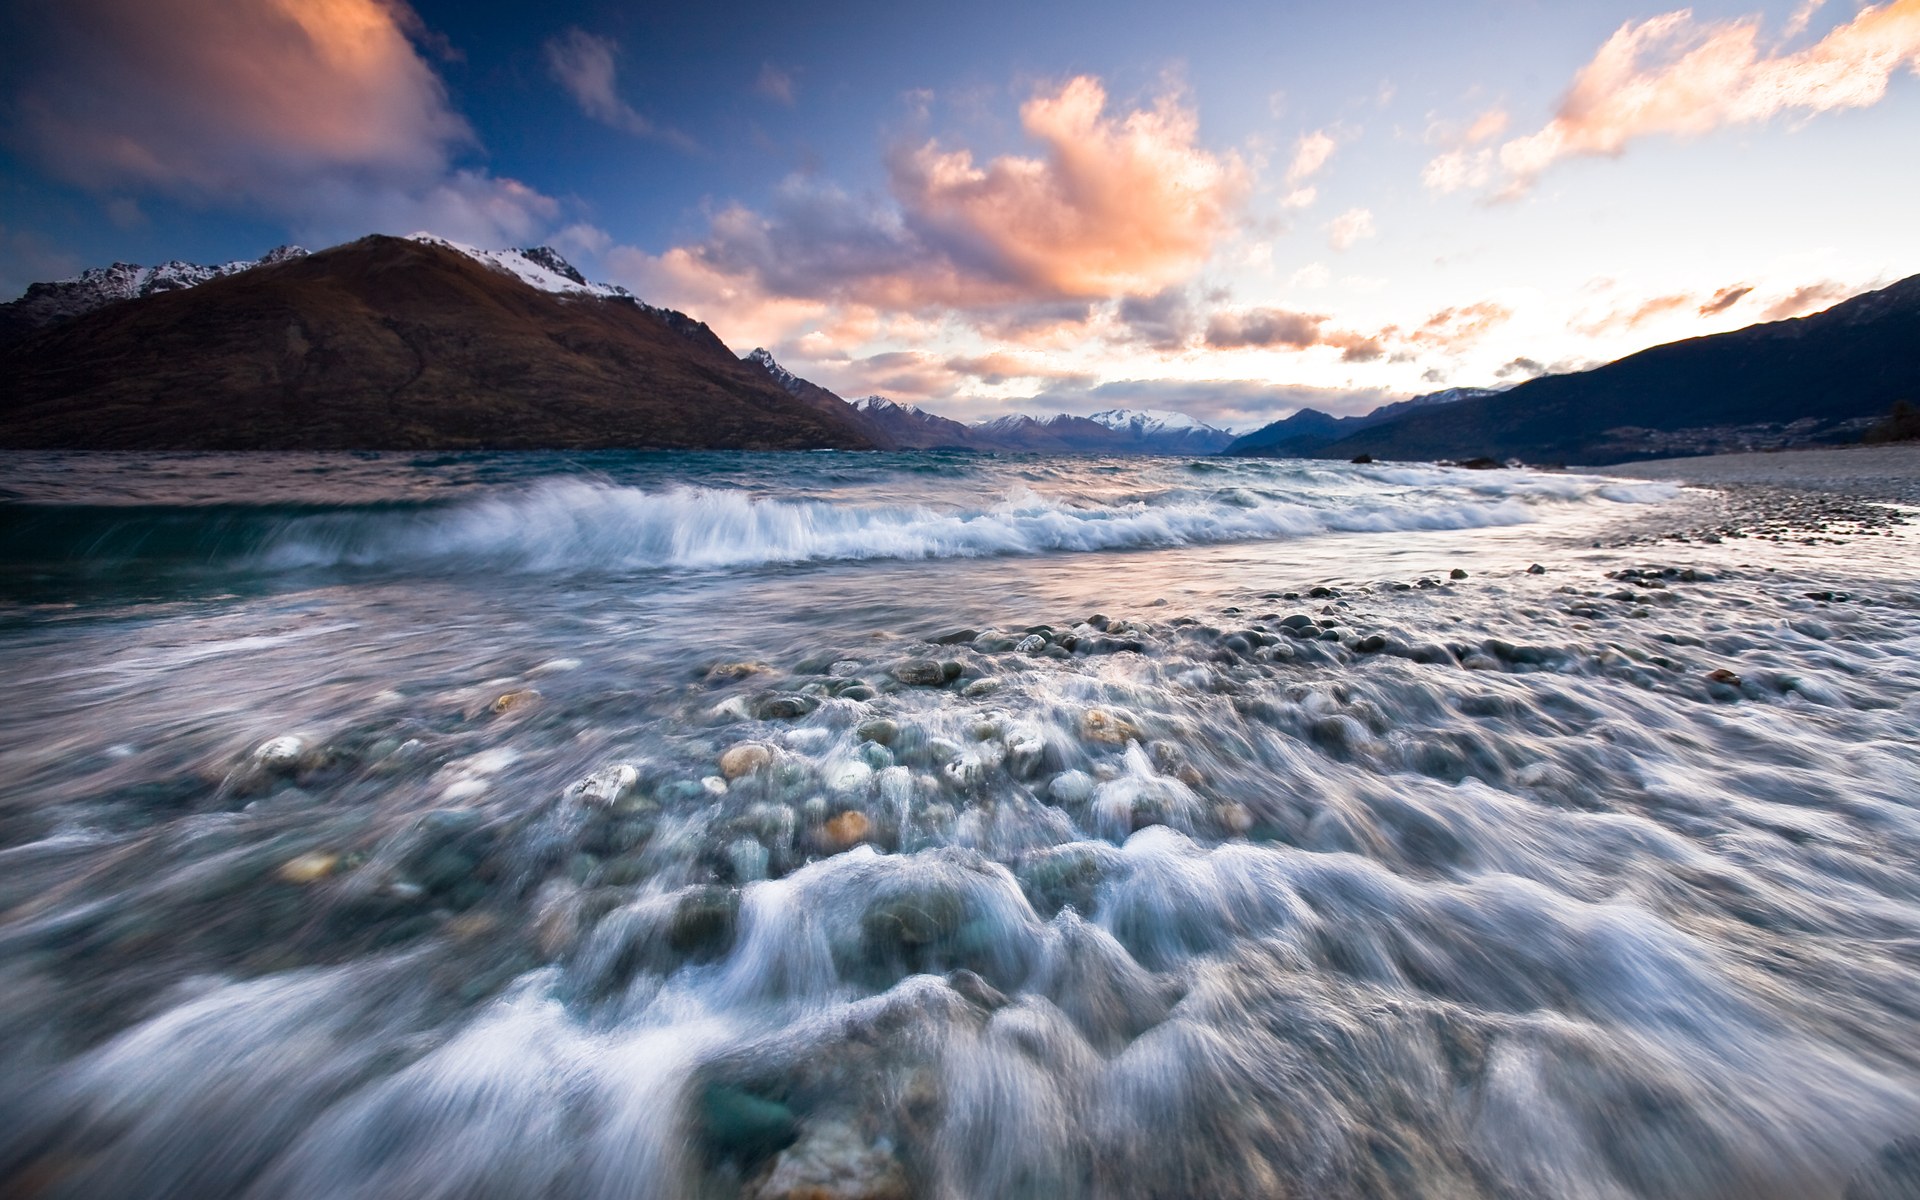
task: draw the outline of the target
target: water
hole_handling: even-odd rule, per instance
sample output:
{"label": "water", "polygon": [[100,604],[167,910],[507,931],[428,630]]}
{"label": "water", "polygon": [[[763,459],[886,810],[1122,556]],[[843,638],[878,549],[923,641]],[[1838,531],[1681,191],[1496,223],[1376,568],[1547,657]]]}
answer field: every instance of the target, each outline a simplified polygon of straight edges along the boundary
{"label": "water", "polygon": [[1695,503],[1668,485],[1549,474],[1294,463],[819,454],[794,456],[9,456],[0,513],[0,687],[0,1194],[33,1196],[462,1197],[1913,1197],[1920,1183],[1920,604],[1910,535],[1621,549],[1619,535]]}

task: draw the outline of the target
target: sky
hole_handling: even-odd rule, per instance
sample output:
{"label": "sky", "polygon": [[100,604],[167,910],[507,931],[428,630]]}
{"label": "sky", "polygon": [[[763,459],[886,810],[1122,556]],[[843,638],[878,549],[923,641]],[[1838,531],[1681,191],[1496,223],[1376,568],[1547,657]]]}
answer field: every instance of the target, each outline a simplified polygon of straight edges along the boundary
{"label": "sky", "polygon": [[563,1],[534,5],[388,0],[0,0],[0,294],[105,263],[250,259],[285,241],[318,248],[372,233],[430,232],[483,247],[554,245],[586,273],[702,319],[739,352],[765,345],[791,370],[851,398],[878,393],[963,419],[1122,407],[1167,409],[1246,429],[1306,406],[1347,414],[1440,387],[1494,385],[1608,361],[1646,346],[1802,314],[1920,270],[1920,1],[1703,2],[1682,10],[1640,0],[1282,3],[661,4]]}

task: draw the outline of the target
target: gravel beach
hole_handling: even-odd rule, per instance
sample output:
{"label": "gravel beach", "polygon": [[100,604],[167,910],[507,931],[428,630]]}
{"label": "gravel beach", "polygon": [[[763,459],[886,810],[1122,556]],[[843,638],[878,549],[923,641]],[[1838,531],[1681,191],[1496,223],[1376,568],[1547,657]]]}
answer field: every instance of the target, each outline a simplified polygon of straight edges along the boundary
{"label": "gravel beach", "polygon": [[1835,493],[1855,498],[1920,505],[1920,443],[1653,460],[1604,468],[1605,473],[1629,478],[1663,480],[1704,485],[1760,485]]}

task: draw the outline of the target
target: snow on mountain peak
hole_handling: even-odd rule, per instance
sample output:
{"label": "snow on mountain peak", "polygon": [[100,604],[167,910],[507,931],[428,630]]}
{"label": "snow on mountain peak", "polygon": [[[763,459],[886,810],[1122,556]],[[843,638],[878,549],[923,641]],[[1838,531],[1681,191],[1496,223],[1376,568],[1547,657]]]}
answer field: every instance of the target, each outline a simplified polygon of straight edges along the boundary
{"label": "snow on mountain peak", "polygon": [[1164,410],[1133,410],[1121,408],[1102,411],[1091,415],[1088,419],[1111,429],[1129,431],[1141,436],[1188,431],[1206,431],[1214,428],[1186,414]]}
{"label": "snow on mountain peak", "polygon": [[636,300],[630,291],[617,285],[589,283],[581,273],[550,247],[541,246],[525,249],[484,250],[425,232],[409,235],[408,240],[453,250],[483,264],[513,276],[538,290],[561,295],[585,295],[603,299]]}
{"label": "snow on mountain peak", "polygon": [[306,256],[307,250],[289,245],[277,247],[258,260],[237,260],[208,266],[176,259],[152,268],[123,262],[85,270],[78,276],[56,281],[32,283],[22,297],[4,306],[12,320],[22,321],[27,327],[37,327],[92,311],[110,303],[195,287],[210,280]]}
{"label": "snow on mountain peak", "polygon": [[852,405],[856,410],[866,413],[897,411],[921,416],[924,412],[918,405],[904,404],[876,394],[853,401]]}
{"label": "snow on mountain peak", "polygon": [[803,381],[779,364],[768,350],[762,347],[757,347],[743,359],[765,372],[782,388],[791,394],[798,394]]}

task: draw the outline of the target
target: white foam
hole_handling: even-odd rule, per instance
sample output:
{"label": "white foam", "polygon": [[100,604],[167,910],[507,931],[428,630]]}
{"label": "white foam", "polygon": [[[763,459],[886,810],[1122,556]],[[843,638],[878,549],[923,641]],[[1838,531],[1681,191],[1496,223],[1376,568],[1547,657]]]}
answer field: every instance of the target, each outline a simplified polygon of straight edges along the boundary
{"label": "white foam", "polygon": [[813,561],[880,559],[916,560],[1101,551],[1300,538],[1332,533],[1444,530],[1520,524],[1536,519],[1535,502],[1574,502],[1598,495],[1597,483],[1568,477],[1545,484],[1526,480],[1400,495],[1282,499],[1237,490],[1176,492],[1077,505],[1019,488],[999,502],[976,510],[910,505],[855,505],[755,497],[743,491],[689,487],[649,490],[576,480],[553,481],[444,508],[411,513],[344,514],[302,518],[288,523],[258,556],[258,564],[275,570],[325,566],[483,566],[529,571],[733,568]]}

